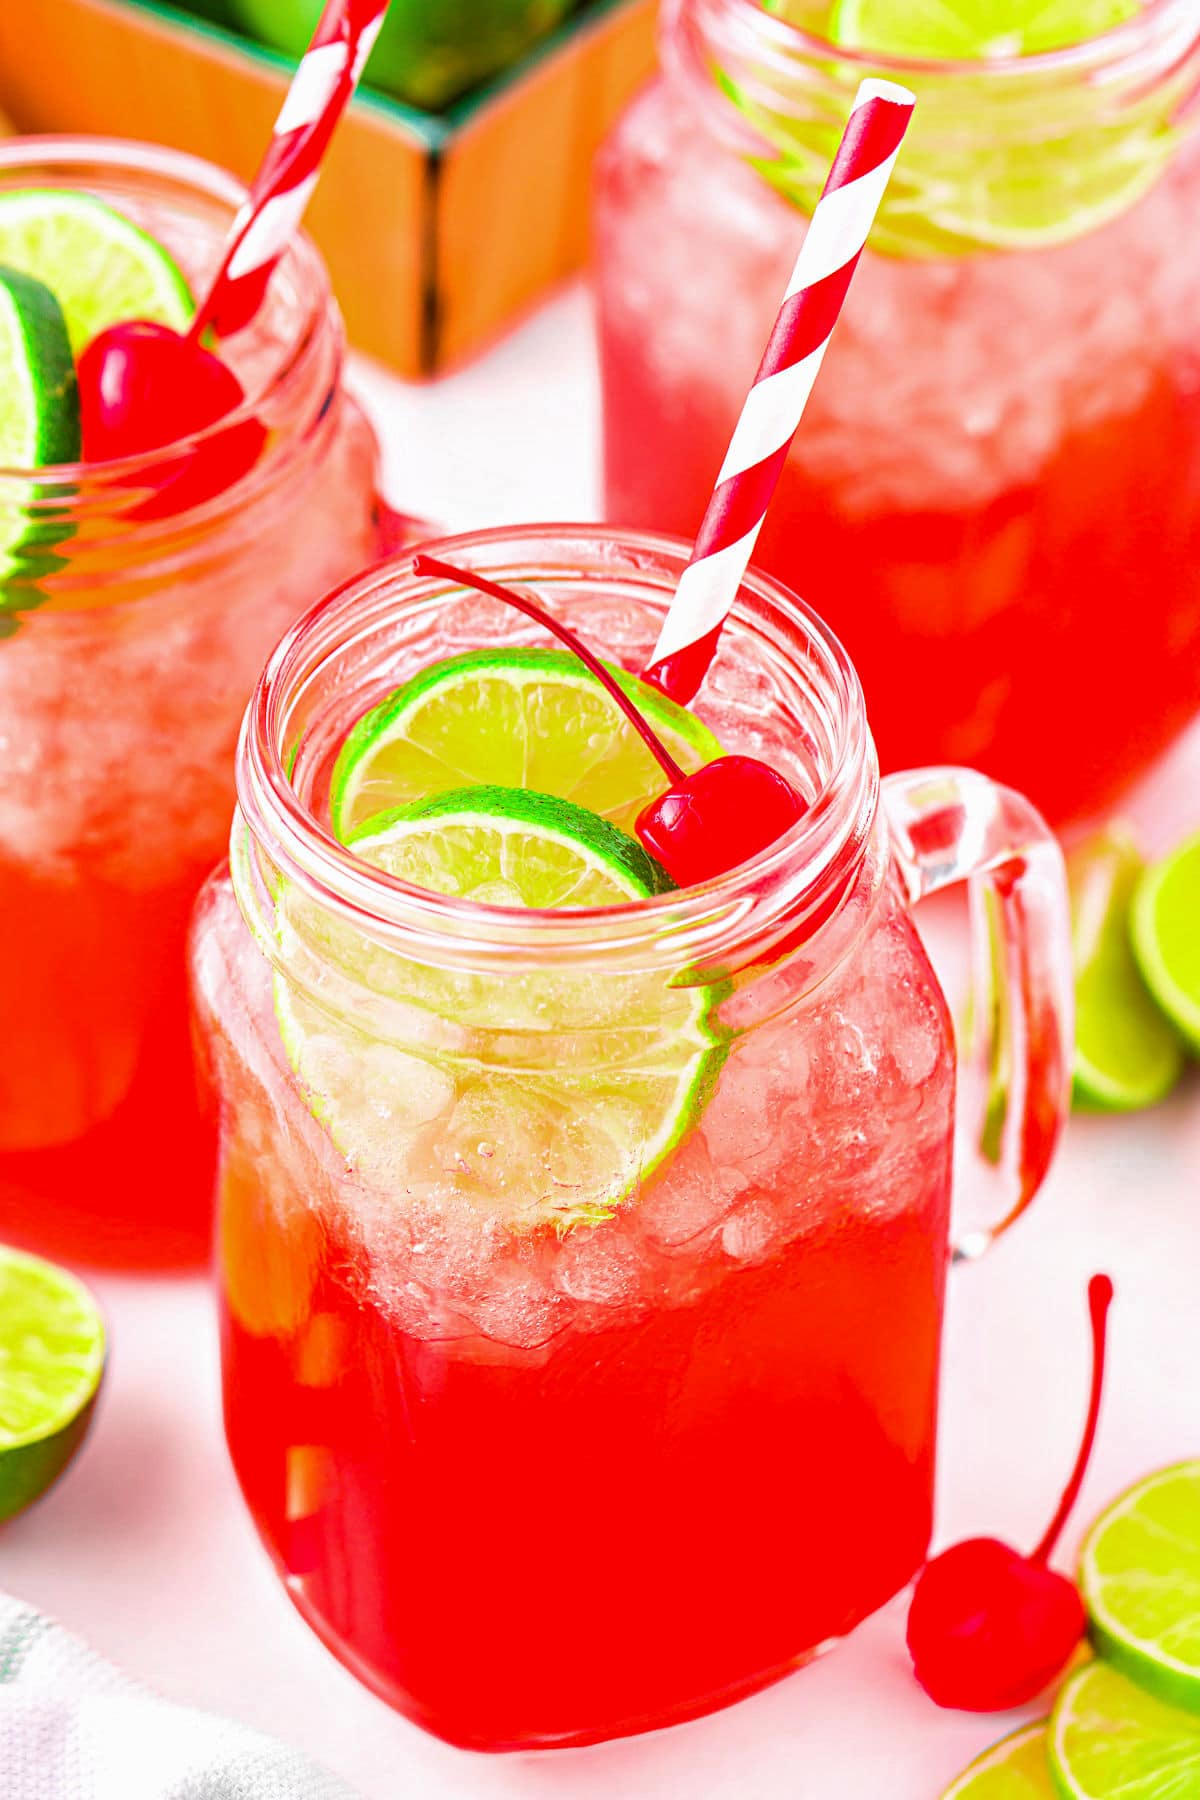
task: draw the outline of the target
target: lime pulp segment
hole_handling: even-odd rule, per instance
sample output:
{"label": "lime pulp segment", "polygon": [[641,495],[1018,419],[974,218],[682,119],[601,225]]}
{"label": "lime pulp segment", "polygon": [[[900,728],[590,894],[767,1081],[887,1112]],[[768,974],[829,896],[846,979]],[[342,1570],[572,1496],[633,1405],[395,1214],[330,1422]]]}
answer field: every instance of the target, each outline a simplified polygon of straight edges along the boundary
{"label": "lime pulp segment", "polygon": [[[604,689],[570,651],[531,647],[471,652],[439,662],[393,692],[357,722],[347,738],[333,771],[330,806],[334,833],[345,842],[367,817],[437,793],[474,783],[537,791],[571,801],[632,833],[640,809],[665,788],[665,777],[654,757]],[[678,763],[688,772],[722,754],[718,741],[697,717],[628,673],[608,665]]]}
{"label": "lime pulp segment", "polygon": [[146,319],[182,330],[192,318],[193,300],[187,283],[175,260],[154,238],[106,203],[81,191],[36,188],[0,191],[0,263],[40,280],[55,293],[65,319],[75,356],[102,330],[129,319]]}
{"label": "lime pulp segment", "polygon": [[[483,973],[417,962],[343,928],[296,891],[285,888],[277,900],[277,927],[287,973],[276,976],[275,1001],[283,1046],[313,1111],[355,1172],[377,1185],[441,1205],[463,1202],[481,1216],[519,1231],[546,1224],[560,1230],[605,1219],[635,1195],[695,1121],[715,1080],[722,1053],[710,1022],[712,990],[678,984],[660,971],[616,971],[546,965]],[[637,844],[608,823],[557,797],[491,787],[445,794],[364,823],[349,846],[365,860],[401,880],[442,894],[512,909],[617,906],[648,898],[666,879]]]}
{"label": "lime pulp segment", "polygon": [[1144,865],[1135,844],[1123,831],[1109,828],[1072,852],[1068,859],[1076,990],[1075,1102],[1083,1108],[1102,1111],[1131,1110],[1155,1104],[1170,1092],[1181,1076],[1185,1059],[1181,1038],[1153,1001],[1141,976],[1130,941],[1130,906]]}
{"label": "lime pulp segment", "polygon": [[[1097,1647],[1112,1664],[1161,1699],[1200,1712],[1200,1460],[1165,1469],[1133,1487],[1110,1507],[1091,1528],[1080,1553],[1080,1584]],[[1196,1764],[1196,1792],[1200,1795],[1200,1763]]]}
{"label": "lime pulp segment", "polygon": [[1052,1712],[1047,1743],[1050,1765],[1061,1800],[1193,1800],[1200,1792],[1200,1715],[1164,1704],[1103,1660],[1095,1660],[1065,1682]]}
{"label": "lime pulp segment", "polygon": [[942,1796],[942,1800],[1056,1800],[1058,1791],[1052,1781],[1047,1760],[1046,1739],[1047,1720],[1019,1729],[992,1746],[972,1763]]}
{"label": "lime pulp segment", "polygon": [[65,1467],[85,1433],[104,1367],[105,1331],[98,1309],[87,1291],[70,1273],[41,1260],[0,1246],[0,1520],[14,1515],[44,1492]]}
{"label": "lime pulp segment", "polygon": [[1131,920],[1132,945],[1142,975],[1155,1000],[1195,1053],[1200,1054],[1200,835],[1196,835],[1143,874],[1133,897]]}

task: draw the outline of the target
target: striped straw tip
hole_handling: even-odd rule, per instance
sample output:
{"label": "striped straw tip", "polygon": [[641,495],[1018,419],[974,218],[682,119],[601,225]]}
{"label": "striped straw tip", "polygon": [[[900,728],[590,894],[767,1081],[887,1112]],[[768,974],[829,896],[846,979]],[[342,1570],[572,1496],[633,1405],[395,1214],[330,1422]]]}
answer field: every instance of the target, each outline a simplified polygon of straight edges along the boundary
{"label": "striped straw tip", "polygon": [[912,91],[897,83],[873,77],[864,79],[859,86],[854,103],[855,108],[874,99],[884,100],[910,109],[916,106],[916,96]]}

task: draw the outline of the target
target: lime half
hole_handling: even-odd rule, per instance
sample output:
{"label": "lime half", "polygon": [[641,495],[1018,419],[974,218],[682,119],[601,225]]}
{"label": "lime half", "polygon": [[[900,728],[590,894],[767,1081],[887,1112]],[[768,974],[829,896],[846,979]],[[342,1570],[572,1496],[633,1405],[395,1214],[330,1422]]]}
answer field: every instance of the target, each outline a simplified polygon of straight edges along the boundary
{"label": "lime half", "polygon": [[1171,1091],[1182,1074],[1185,1058],[1182,1040],[1154,1002],[1138,970],[1129,938],[1130,905],[1144,865],[1135,844],[1126,833],[1112,828],[1079,847],[1068,857],[1077,1006],[1074,1076],[1076,1104],[1097,1111],[1132,1110],[1153,1105]]}
{"label": "lime half", "polygon": [[1133,898],[1131,928],[1133,950],[1146,985],[1161,1008],[1194,1050],[1200,1055],[1200,834],[1144,873]]}
{"label": "lime half", "polygon": [[175,261],[155,239],[107,204],[90,195],[70,190],[15,189],[0,192],[0,264],[35,277],[53,290],[65,317],[72,348],[76,355],[103,329],[128,319],[146,319],[182,330],[191,320],[194,305],[187,282]]}
{"label": "lime half", "polygon": [[1200,1717],[1162,1703],[1101,1659],[1081,1668],[1061,1689],[1051,1717],[1048,1735],[1048,1755],[1058,1792],[1066,1800],[1194,1800],[1200,1793]]}
{"label": "lime half", "polygon": [[[461,1204],[515,1230],[546,1224],[562,1229],[607,1218],[648,1180],[694,1122],[715,1079],[721,1056],[710,1020],[714,995],[655,971],[545,966],[483,972],[413,961],[344,925],[292,888],[277,899],[277,927],[287,974],[276,976],[276,1009],[284,1047],[311,1107],[353,1169],[371,1182],[444,1208]],[[670,883],[634,840],[571,802],[522,790],[474,788],[441,795],[368,821],[350,841],[355,854],[393,876],[444,895],[511,908],[595,908],[642,900]]]}
{"label": "lime half", "polygon": [[1019,1729],[994,1745],[973,1762],[942,1796],[942,1800],[1056,1800],[1057,1792],[1050,1775],[1046,1751],[1046,1720]]}
{"label": "lime half", "polygon": [[[658,763],[600,684],[570,651],[533,647],[471,652],[431,666],[368,712],[350,732],[334,768],[330,804],[334,833],[345,842],[365,818],[423,797],[477,783],[534,791],[567,799],[632,833],[637,814],[666,784]],[[722,754],[715,736],[692,714],[625,671],[608,665],[675,759],[689,772]]]}
{"label": "lime half", "polygon": [[[1200,1712],[1200,1460],[1165,1469],[1138,1484],[1116,1501],[1091,1528],[1081,1551],[1080,1586],[1090,1616],[1093,1638],[1100,1652],[1117,1667],[1163,1699]],[[1195,1792],[1200,1796],[1200,1768],[1197,1764]]]}
{"label": "lime half", "polygon": [[1008,58],[1046,52],[1090,40],[1138,15],[1140,0],[837,0],[829,28],[831,39],[843,47],[892,56],[937,59]]}
{"label": "lime half", "polygon": [[66,1271],[42,1260],[0,1246],[0,1521],[17,1514],[47,1490],[63,1471],[85,1436],[104,1367],[105,1331],[97,1306],[85,1288]]}
{"label": "lime half", "polygon": [[[64,315],[54,295],[37,279],[0,266],[0,469],[24,471],[78,460],[81,451],[80,412],[75,370]],[[39,494],[39,485],[15,475],[0,484],[0,582],[31,581],[45,568],[45,547],[57,533],[48,523],[37,523],[31,508]],[[0,591],[0,618],[13,603],[13,595]]]}

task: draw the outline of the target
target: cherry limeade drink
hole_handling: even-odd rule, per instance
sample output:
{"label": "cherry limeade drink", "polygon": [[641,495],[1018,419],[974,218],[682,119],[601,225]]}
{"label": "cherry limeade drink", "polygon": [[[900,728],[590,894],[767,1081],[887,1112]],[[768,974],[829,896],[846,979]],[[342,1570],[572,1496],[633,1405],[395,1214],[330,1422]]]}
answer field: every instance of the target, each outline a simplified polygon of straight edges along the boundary
{"label": "cherry limeade drink", "polygon": [[[578,1743],[664,1724],[715,1707],[792,1669],[895,1593],[922,1560],[930,1529],[939,1340],[947,1254],[954,1071],[949,1019],[895,875],[855,678],[838,649],[784,591],[752,577],[743,592],[758,629],[736,614],[676,752],[719,743],[773,761],[812,802],[796,836],[714,883],[599,910],[516,910],[555,855],[601,841],[580,807],[491,785],[388,811],[387,783],[440,760],[498,781],[509,762],[546,773],[551,711],[537,630],[478,596],[397,570],[366,579],[311,614],[273,657],[244,726],[231,866],[201,896],[192,961],[207,1072],[221,1098],[219,1229],[226,1426],[232,1455],[253,1518],[296,1605],[343,1663],[410,1717],[452,1742],[488,1749]],[[641,668],[686,555],[684,544],[556,529],[450,540],[444,555],[521,584],[615,662]],[[1064,1061],[1045,1033],[1058,1001],[1043,996],[1031,1086],[1046,1119],[1062,1107]],[[559,793],[581,778],[594,796],[611,738],[562,730]],[[1063,951],[1058,854],[1037,824],[1024,869],[1041,868]],[[442,670],[472,694],[451,741],[427,699]],[[501,831],[504,874],[465,887],[450,864],[483,856],[488,829]],[[438,896],[381,875],[419,852]],[[956,795],[937,852],[947,868],[969,800]],[[347,832],[356,804],[384,810]],[[1041,991],[1044,942],[1029,966]]]}
{"label": "cherry limeade drink", "polygon": [[[303,242],[285,257],[254,326],[222,345],[269,433],[255,466],[226,491],[167,517],[138,511],[173,466],[171,448],[131,463],[43,471],[38,490],[59,521],[36,585],[10,583],[0,596],[0,737],[6,752],[0,807],[0,928],[10,952],[0,993],[0,1235],[83,1258],[157,1261],[203,1255],[210,1234],[212,1133],[198,1112],[186,1009],[184,935],[195,892],[227,840],[237,720],[271,641],[314,596],[377,553],[380,541],[374,489],[377,456],[370,428],[342,388],[342,336],[320,261]],[[9,189],[62,189],[102,199],[161,243],[195,290],[213,270],[239,192],[234,181],[191,159],[139,145],[41,140],[0,151],[0,203]]]}
{"label": "cherry limeade drink", "polygon": [[925,761],[969,762],[1020,788],[1057,821],[1105,806],[1200,706],[1200,395],[1195,320],[1200,294],[1200,165],[1194,140],[1200,28],[1191,0],[1156,0],[1122,29],[1067,53],[944,65],[892,61],[828,39],[866,7],[807,0],[765,10],[754,0],[668,0],[660,32],[664,77],[636,101],[601,155],[597,178],[597,264],[608,516],[617,522],[695,534],[756,366],[837,134],[861,75],[884,74],[917,91],[914,121],[756,548],[756,559],[808,599],[842,636],[861,674],[884,769]]}

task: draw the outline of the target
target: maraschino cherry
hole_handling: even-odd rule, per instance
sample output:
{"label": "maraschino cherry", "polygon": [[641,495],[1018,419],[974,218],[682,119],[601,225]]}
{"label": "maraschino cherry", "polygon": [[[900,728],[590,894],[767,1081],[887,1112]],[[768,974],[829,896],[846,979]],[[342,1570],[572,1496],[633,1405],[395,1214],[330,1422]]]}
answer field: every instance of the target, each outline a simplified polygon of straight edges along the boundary
{"label": "maraschino cherry", "polygon": [[929,1561],[917,1582],[908,1618],[907,1641],[918,1681],[935,1702],[944,1707],[984,1712],[1005,1710],[1032,1700],[1064,1669],[1086,1629],[1085,1607],[1073,1582],[1046,1566],[1078,1495],[1095,1441],[1104,1375],[1107,1315],[1114,1287],[1107,1275],[1093,1276],[1088,1291],[1093,1348],[1093,1368],[1087,1419],[1077,1460],[1051,1524],[1035,1550],[1028,1557],[989,1537],[966,1540]]}
{"label": "maraschino cherry", "polygon": [[156,491],[139,510],[147,516],[159,516],[195,506],[230,487],[259,457],[266,434],[259,420],[246,418],[190,447],[185,441],[236,411],[245,399],[241,383],[228,365],[201,344],[163,324],[136,319],[113,326],[90,341],[79,358],[78,373],[83,452],[90,463],[144,455],[178,443],[181,450],[155,472]]}
{"label": "maraschino cherry", "polygon": [[643,809],[635,824],[640,841],[679,886],[693,885],[721,875],[769,846],[804,815],[808,803],[781,774],[756,759],[741,755],[722,756],[687,775],[666,749],[638,708],[606,667],[572,630],[520,593],[473,572],[423,554],[414,558],[414,573],[451,580],[509,604],[543,626],[574,652],[619,706],[665,772],[670,787]]}

